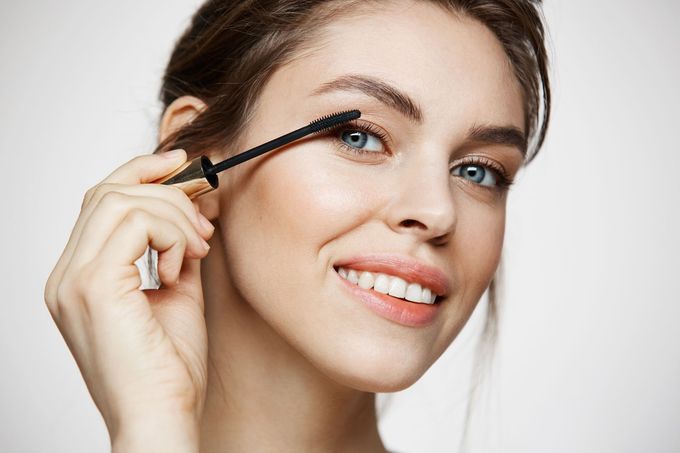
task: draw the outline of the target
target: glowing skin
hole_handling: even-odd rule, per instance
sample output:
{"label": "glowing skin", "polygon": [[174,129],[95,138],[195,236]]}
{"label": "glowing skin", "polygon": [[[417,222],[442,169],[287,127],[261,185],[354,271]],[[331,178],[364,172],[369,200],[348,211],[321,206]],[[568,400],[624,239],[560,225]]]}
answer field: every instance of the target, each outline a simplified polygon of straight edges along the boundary
{"label": "glowing skin", "polygon": [[[468,132],[475,126],[524,127],[521,91],[502,47],[490,31],[475,21],[455,16],[424,2],[398,2],[340,20],[331,26],[319,51],[308,53],[277,71],[266,85],[239,149],[245,149],[297,128],[322,115],[355,108],[362,110],[361,122],[369,122],[389,136],[388,144],[369,134],[364,148],[375,151],[385,149],[388,154],[357,156],[338,148],[340,134],[307,139],[222,173],[209,215],[218,225],[202,268],[209,338],[209,379],[202,431],[204,451],[268,451],[280,451],[282,444],[290,451],[384,451],[376,427],[373,392],[396,391],[410,386],[430,367],[459,333],[490,281],[499,261],[503,241],[506,194],[474,183],[474,168],[465,179],[465,168],[454,170],[463,159],[474,155],[503,166],[511,178],[521,166],[523,156],[515,146],[468,140]],[[432,322],[420,327],[406,326],[379,316],[343,290],[333,264],[351,256],[377,253],[392,253],[409,256],[439,269],[449,278],[450,289]],[[346,74],[360,74],[382,79],[409,95],[423,110],[421,125],[357,90],[310,95],[320,85]]]}

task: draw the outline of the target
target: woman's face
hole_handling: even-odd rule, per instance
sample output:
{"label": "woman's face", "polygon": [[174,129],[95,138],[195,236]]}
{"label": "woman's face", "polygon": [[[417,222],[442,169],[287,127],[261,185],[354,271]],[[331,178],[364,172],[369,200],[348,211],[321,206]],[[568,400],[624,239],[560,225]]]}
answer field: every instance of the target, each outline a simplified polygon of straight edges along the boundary
{"label": "woman's face", "polygon": [[[395,391],[412,385],[444,351],[464,325],[497,269],[503,240],[506,199],[503,177],[512,178],[522,164],[523,110],[520,87],[500,43],[488,29],[471,19],[457,17],[435,6],[418,2],[400,2],[335,21],[314,49],[274,73],[261,94],[252,123],[243,137],[243,150],[300,127],[321,116],[354,108],[363,112],[360,119],[333,132],[307,138],[230,170],[221,176],[220,211],[221,234],[235,297],[252,306],[254,312],[323,373],[340,383],[368,391]],[[397,298],[350,282],[338,273],[338,266],[381,276],[380,290],[395,291]],[[398,295],[405,284],[412,296],[423,297],[413,282],[441,293],[434,305],[406,301]],[[366,273],[362,286],[373,283]]]}

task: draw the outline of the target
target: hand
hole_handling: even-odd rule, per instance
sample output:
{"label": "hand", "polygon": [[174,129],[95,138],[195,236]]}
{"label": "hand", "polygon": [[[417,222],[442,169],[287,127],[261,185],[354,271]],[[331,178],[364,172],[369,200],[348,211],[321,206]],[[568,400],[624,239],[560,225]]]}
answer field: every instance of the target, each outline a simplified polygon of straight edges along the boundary
{"label": "hand", "polygon": [[[158,184],[146,184],[170,173],[186,161],[186,153],[180,149],[173,157],[146,155],[137,157],[121,166],[85,194],[80,214],[63,253],[47,280],[45,291],[46,304],[77,363],[95,403],[102,414],[114,445],[119,438],[130,444],[136,433],[148,438],[176,435],[187,438],[180,442],[197,446],[199,426],[207,379],[207,340],[199,260],[208,254],[207,240],[215,229],[187,196],[179,188]],[[149,245],[158,252],[159,289],[140,290],[141,279],[135,263]]]}

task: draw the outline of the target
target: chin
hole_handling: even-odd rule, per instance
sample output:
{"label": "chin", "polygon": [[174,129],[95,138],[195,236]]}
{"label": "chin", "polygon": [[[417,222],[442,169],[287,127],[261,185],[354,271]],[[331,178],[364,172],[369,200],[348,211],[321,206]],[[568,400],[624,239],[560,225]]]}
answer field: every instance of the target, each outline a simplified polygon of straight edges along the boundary
{"label": "chin", "polygon": [[330,359],[316,364],[318,368],[333,380],[341,385],[361,391],[377,393],[387,393],[401,391],[413,385],[427,371],[434,361],[429,357],[425,357],[420,351],[412,351],[407,348],[384,350],[380,348],[368,348],[364,346],[359,350],[348,347],[339,352],[325,356]]}

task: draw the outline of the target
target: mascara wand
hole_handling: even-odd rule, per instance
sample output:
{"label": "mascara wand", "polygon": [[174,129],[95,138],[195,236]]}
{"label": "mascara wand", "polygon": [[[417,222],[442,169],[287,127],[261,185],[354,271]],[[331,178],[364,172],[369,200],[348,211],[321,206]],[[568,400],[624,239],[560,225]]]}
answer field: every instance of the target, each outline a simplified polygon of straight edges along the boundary
{"label": "mascara wand", "polygon": [[358,110],[351,110],[323,117],[316,120],[303,127],[293,131],[224,160],[214,165],[207,156],[199,156],[185,163],[173,172],[153,182],[167,185],[173,185],[178,187],[192,199],[217,188],[219,183],[217,174],[227,169],[313,133],[316,133],[360,117],[362,113]]}

